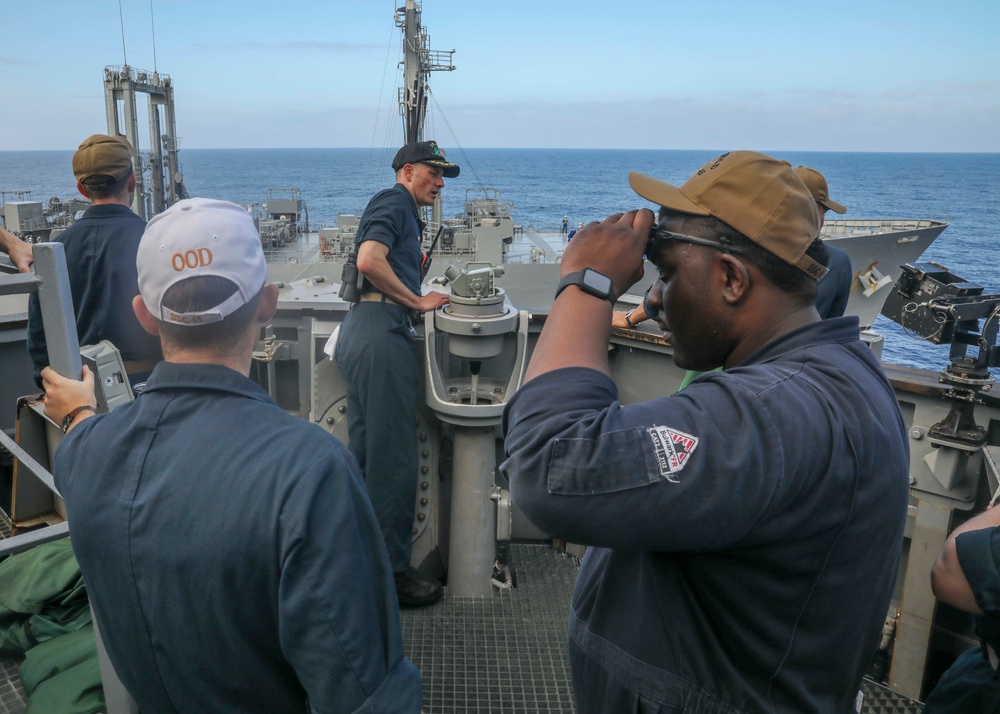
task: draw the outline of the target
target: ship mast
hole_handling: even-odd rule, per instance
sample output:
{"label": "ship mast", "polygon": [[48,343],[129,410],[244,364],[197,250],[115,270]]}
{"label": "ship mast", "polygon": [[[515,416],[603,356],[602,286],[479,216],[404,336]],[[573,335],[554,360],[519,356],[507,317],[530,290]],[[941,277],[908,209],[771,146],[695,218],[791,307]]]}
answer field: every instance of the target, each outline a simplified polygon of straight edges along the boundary
{"label": "ship mast", "polygon": [[443,51],[429,50],[429,37],[421,23],[421,6],[417,0],[406,0],[405,6],[396,10],[396,25],[401,28],[404,58],[403,85],[399,91],[399,103],[404,129],[404,144],[423,140],[424,123],[429,92],[429,74],[433,71],[454,71],[455,67],[452,61],[455,50]]}
{"label": "ship mast", "polygon": [[[170,76],[122,65],[104,67],[104,81],[108,132],[112,135],[124,135],[132,147],[136,182],[135,204],[133,208],[140,217],[147,220],[187,196],[179,165],[173,87]],[[144,161],[139,149],[138,106],[136,94],[148,95],[150,146],[148,162]],[[145,179],[148,174],[152,186],[147,188]]]}

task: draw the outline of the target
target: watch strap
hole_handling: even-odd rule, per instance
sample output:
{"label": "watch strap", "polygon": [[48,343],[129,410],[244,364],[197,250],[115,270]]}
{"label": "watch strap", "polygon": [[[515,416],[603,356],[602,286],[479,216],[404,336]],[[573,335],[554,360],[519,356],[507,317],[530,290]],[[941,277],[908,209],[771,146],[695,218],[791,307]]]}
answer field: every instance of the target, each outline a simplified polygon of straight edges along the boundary
{"label": "watch strap", "polygon": [[63,433],[66,433],[76,417],[83,412],[89,411],[97,413],[96,407],[89,405],[82,405],[75,408],[65,415],[62,421],[61,428]]}

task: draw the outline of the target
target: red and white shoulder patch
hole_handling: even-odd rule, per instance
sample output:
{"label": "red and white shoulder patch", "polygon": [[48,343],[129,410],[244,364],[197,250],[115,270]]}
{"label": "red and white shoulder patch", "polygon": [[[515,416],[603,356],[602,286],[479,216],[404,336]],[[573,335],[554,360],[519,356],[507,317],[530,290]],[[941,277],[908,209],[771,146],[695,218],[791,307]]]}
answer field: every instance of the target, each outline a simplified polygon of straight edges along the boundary
{"label": "red and white shoulder patch", "polygon": [[685,466],[691,455],[698,445],[699,441],[697,437],[666,427],[654,426],[647,430],[651,438],[661,476],[674,483],[679,482],[676,476]]}

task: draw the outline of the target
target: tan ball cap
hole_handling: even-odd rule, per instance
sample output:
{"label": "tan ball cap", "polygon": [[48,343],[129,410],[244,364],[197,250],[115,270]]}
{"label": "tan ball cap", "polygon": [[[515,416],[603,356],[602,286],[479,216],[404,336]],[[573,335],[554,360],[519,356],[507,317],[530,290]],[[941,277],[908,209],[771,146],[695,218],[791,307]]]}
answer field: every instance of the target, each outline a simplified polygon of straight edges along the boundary
{"label": "tan ball cap", "polygon": [[636,172],[629,172],[629,184],[638,195],[660,206],[695,215],[711,215],[729,225],[757,244],[818,280],[826,274],[826,268],[804,253],[819,233],[820,226],[812,195],[788,163],[757,152],[747,151],[733,151],[724,154],[706,164],[692,177],[679,187]]}
{"label": "tan ball cap", "polygon": [[[72,164],[75,177],[81,184],[108,184],[123,179],[132,169],[132,147],[124,137],[96,134],[87,138],[79,147],[73,157]],[[110,177],[113,181],[97,177]]]}
{"label": "tan ball cap", "polygon": [[843,204],[833,201],[829,197],[829,191],[827,182],[822,174],[814,169],[802,166],[798,166],[793,170],[796,174],[805,184],[817,203],[828,209],[840,214],[846,213],[847,209]]}

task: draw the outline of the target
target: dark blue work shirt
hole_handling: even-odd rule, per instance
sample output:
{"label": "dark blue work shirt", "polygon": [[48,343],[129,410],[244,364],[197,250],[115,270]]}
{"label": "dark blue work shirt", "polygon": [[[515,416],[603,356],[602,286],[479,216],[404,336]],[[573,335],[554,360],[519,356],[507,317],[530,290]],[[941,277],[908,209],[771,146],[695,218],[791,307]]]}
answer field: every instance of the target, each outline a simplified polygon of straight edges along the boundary
{"label": "dark blue work shirt", "polygon": [[[1000,649],[1000,528],[986,528],[958,534],[955,541],[958,560],[965,577],[983,614],[976,617],[976,632],[993,650],[994,656]],[[985,656],[982,647],[973,647],[963,653],[943,674],[927,698],[923,711],[927,714],[967,714],[971,712],[994,713],[1000,711],[1000,681],[993,663]]]}
{"label": "dark blue work shirt", "polygon": [[985,615],[976,618],[977,633],[996,650],[1000,652],[1000,528],[988,528],[959,534],[956,538],[956,551],[961,568],[974,594],[977,603]]}
{"label": "dark blue work shirt", "polygon": [[[852,712],[861,679],[875,651],[893,591],[908,500],[908,445],[895,394],[870,350],[858,338],[858,318],[839,318],[808,325],[770,342],[734,369],[704,374],[675,396],[621,406],[613,380],[594,370],[573,367],[542,374],[519,389],[505,410],[504,427],[508,460],[500,467],[510,480],[512,499],[544,533],[590,546],[577,579],[570,618],[570,649],[600,666],[609,678],[674,712]],[[576,681],[580,712],[605,712],[600,680]]]}
{"label": "dark blue work shirt", "polygon": [[829,271],[817,285],[817,293],[816,306],[821,318],[825,319],[843,316],[847,308],[854,277],[852,264],[849,256],[842,250],[827,242],[825,245],[829,253],[829,259],[827,267]]}
{"label": "dark blue work shirt", "polygon": [[404,712],[416,714],[421,702],[419,671],[403,655],[401,628],[389,560],[356,463],[346,449],[327,432],[278,408],[265,392],[241,374],[219,365],[185,365],[160,362],[137,401],[79,423],[58,446],[53,473],[68,510],[72,541],[112,663],[143,712]]}
{"label": "dark blue work shirt", "polygon": [[379,192],[372,198],[362,214],[357,231],[357,245],[367,240],[374,240],[388,246],[387,262],[401,282],[416,295],[420,297],[421,238],[424,225],[420,218],[414,198],[403,184],[397,183],[392,187]]}
{"label": "dark blue work shirt", "polygon": [[[128,208],[119,204],[100,204],[89,207],[81,219],[57,236],[54,241],[63,243],[80,346],[95,345],[104,340],[110,340],[118,349],[124,361],[161,359],[159,338],[144,331],[134,313],[131,300],[138,294],[136,259],[137,251],[146,223]],[[33,363],[36,382],[41,386],[40,371],[50,363],[37,293],[29,297],[28,350]]]}

